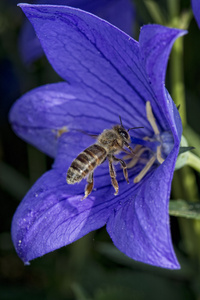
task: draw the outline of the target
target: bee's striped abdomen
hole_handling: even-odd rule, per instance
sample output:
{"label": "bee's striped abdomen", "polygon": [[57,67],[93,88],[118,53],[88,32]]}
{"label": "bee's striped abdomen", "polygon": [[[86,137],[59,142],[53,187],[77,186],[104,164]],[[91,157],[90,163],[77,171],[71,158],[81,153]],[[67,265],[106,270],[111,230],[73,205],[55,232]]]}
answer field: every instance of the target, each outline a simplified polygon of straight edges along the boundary
{"label": "bee's striped abdomen", "polygon": [[107,153],[105,149],[99,145],[97,144],[93,144],[78,155],[76,159],[75,158],[68,170],[67,175],[67,183],[69,184],[73,184],[77,182],[79,182],[84,178],[99,165],[103,162],[107,155]]}

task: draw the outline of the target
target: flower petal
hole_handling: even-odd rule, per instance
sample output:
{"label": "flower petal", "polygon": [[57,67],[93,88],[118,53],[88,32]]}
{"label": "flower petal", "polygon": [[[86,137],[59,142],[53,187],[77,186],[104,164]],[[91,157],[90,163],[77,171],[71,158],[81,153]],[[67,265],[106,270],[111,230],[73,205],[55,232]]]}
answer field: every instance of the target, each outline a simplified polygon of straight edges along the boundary
{"label": "flower petal", "polygon": [[24,23],[19,36],[19,41],[18,46],[21,59],[24,64],[29,65],[36,60],[42,56],[43,54],[44,53],[39,40],[36,35],[31,23],[27,20]]}
{"label": "flower petal", "polygon": [[[145,101],[150,99],[158,121],[158,126],[162,129],[169,130],[169,127],[175,126],[172,119],[167,118],[172,105],[166,107],[165,103],[167,97],[164,93],[164,87],[163,82],[159,84],[161,92],[155,91],[149,79],[152,75],[152,82],[157,84],[160,77],[164,78],[166,67],[166,62],[174,39],[183,33],[182,31],[161,27],[151,26],[145,26],[142,32],[140,51],[138,43],[113,26],[98,18],[82,11],[67,7],[51,6],[33,6],[25,4],[21,6],[34,25],[37,33],[40,38],[47,55],[56,70],[66,79],[73,83],[71,86],[62,90],[68,97],[69,93],[74,97],[85,100],[89,98],[98,104],[96,106],[104,106],[112,115],[112,110],[117,117],[112,119],[115,125],[118,114],[122,117],[125,126],[145,126],[144,135],[149,135],[152,130],[146,118]],[[12,113],[15,117],[11,119],[22,138],[25,134],[25,139],[52,156],[55,156],[55,135],[52,134],[52,130],[62,129],[57,127],[57,120],[55,123],[55,117],[49,118],[54,123],[48,125],[44,123],[45,129],[33,135],[33,127],[30,123],[32,116],[35,112],[29,109],[29,115],[27,120],[21,124],[21,115]],[[162,63],[162,74],[154,72],[148,74],[152,61],[155,70],[159,69],[160,63]],[[107,122],[103,123],[100,119],[101,124],[99,128],[96,120],[95,127],[101,131],[107,127]],[[23,97],[32,98],[31,104],[35,97],[35,90]],[[156,52],[157,56],[151,54],[156,46],[154,40],[160,44]],[[37,90],[43,98],[47,92],[47,97],[50,98],[46,87],[43,95],[42,90]],[[38,141],[45,133],[47,144]],[[63,117],[65,112],[70,113],[68,108],[63,103]],[[88,124],[87,130],[91,131],[89,127],[92,123],[85,118],[85,124]],[[61,126],[69,126],[65,117],[65,122],[60,121]],[[145,39],[147,35],[155,37],[149,40]],[[107,114],[103,114],[107,120],[111,119]],[[53,114],[53,100],[52,103],[52,108],[49,112]],[[77,126],[81,127],[83,124],[77,122]],[[150,58],[145,58],[144,54],[149,55]],[[87,107],[89,112],[90,107],[87,101]],[[57,86],[60,93],[62,87]],[[45,114],[48,119],[48,110]],[[34,127],[41,129],[40,125]],[[50,132],[46,130],[50,126]],[[53,87],[54,93],[57,89]],[[44,112],[46,103],[44,101]],[[136,131],[136,136],[140,132]],[[146,46],[147,50],[142,49]],[[162,30],[160,34],[158,29]],[[57,99],[61,96],[59,93]],[[164,38],[166,35],[166,43]],[[28,129],[25,133],[24,129]],[[82,87],[82,94],[80,91]]]}
{"label": "flower petal", "polygon": [[174,149],[163,164],[158,167],[145,181],[133,194],[128,196],[126,202],[116,209],[114,210],[107,223],[107,230],[116,246],[123,252],[130,257],[136,260],[157,266],[166,268],[175,269],[180,268],[174,252],[171,241],[169,221],[168,208],[168,201],[170,194],[170,189],[173,173],[175,161]]}
{"label": "flower petal", "polygon": [[[152,72],[160,88],[164,91],[164,87],[163,83],[166,70],[166,63],[173,43],[178,36],[182,35],[186,32],[157,25],[152,25],[144,26],[141,35],[141,57],[138,43],[110,24],[88,13],[75,9],[67,7],[51,6],[39,6],[21,5],[23,10],[34,26],[37,34],[40,39],[46,54],[52,65],[58,73],[66,80],[70,82],[83,82],[89,86],[96,85],[100,92],[103,88],[107,90],[110,86],[119,95],[123,94],[129,101],[133,98],[132,104],[140,102],[150,100],[155,97],[149,79],[150,74],[148,68],[155,65],[159,73]],[[148,33],[150,37],[147,41]],[[147,50],[145,52],[145,46],[147,46]],[[146,60],[144,65],[144,55]],[[158,66],[164,67],[159,69]]]}
{"label": "flower petal", "polygon": [[[44,174],[34,185],[20,204],[14,216],[12,224],[12,239],[19,257],[26,263],[31,260],[75,241],[91,231],[101,227],[105,224],[111,212],[116,205],[117,198],[113,196],[113,201],[99,201],[91,196],[84,201],[81,201],[83,194],[84,187],[82,182],[73,188],[66,183],[65,174],[60,174],[53,170]],[[105,197],[106,187],[96,192],[97,198]]]}
{"label": "flower petal", "polygon": [[[128,186],[124,179],[122,171],[116,165],[117,174],[117,178],[119,185],[119,196],[113,196],[114,190],[110,182],[110,178],[107,161],[95,170],[94,175],[94,189],[91,195],[100,202],[106,201],[107,203],[117,200],[116,204],[110,212],[111,216],[108,221],[107,229],[115,245],[123,252],[132,258],[140,261],[158,266],[169,268],[179,268],[172,246],[169,223],[168,206],[168,202],[170,193],[170,189],[176,157],[177,147],[175,147],[162,165],[151,170],[139,184],[133,184],[132,182],[134,175],[131,169],[129,173],[130,184]],[[86,147],[91,143],[92,139],[87,136],[78,137],[80,135],[69,133],[67,143],[64,134],[59,141],[59,148],[54,167],[59,172],[65,172],[73,160],[81,150],[81,145]],[[80,186],[74,185],[73,187],[74,191]],[[81,192],[83,196],[84,184],[82,186]],[[98,194],[103,188],[104,194]],[[73,151],[74,152],[70,152],[70,144]],[[82,139],[79,144],[79,138]]]}
{"label": "flower petal", "polygon": [[[141,57],[143,64],[144,68],[146,72],[149,83],[152,87],[155,96],[154,98],[155,102],[151,102],[151,103],[156,120],[161,120],[165,114],[165,118],[162,123],[166,122],[166,125],[162,124],[165,130],[169,130],[169,126],[173,133],[174,138],[178,138],[177,135],[177,127],[181,129],[181,123],[180,118],[177,118],[178,113],[171,98],[166,90],[164,85],[167,65],[168,58],[173,44],[177,38],[187,33],[187,31],[172,28],[168,28],[160,25],[147,25],[142,27],[139,39],[141,53]],[[179,143],[180,141],[180,135],[179,137]]]}
{"label": "flower petal", "polygon": [[110,24],[88,13],[73,8],[57,6],[33,6],[35,5],[20,5],[23,10],[33,25],[40,40],[47,57],[57,73],[70,83],[76,83],[84,85],[91,89],[95,88],[95,90],[106,98],[109,97],[118,102],[122,103],[123,108],[128,112],[131,107],[134,112],[133,126],[140,126],[143,120],[145,120],[145,124],[148,129],[148,123],[145,119],[145,105],[146,99],[152,99],[151,87],[145,83],[144,73],[141,69],[139,58],[139,44],[123,32]]}
{"label": "flower petal", "polygon": [[192,0],[192,5],[193,13],[195,17],[197,23],[200,29],[200,1],[198,0]]}
{"label": "flower petal", "polygon": [[[49,155],[55,157],[58,139],[61,134],[65,132],[69,132],[75,130],[81,130],[87,132],[99,134],[106,128],[110,128],[119,122],[119,111],[124,124],[129,128],[133,126],[132,116],[135,112],[133,108],[129,105],[127,106],[116,100],[115,92],[107,97],[96,91],[95,87],[92,89],[84,85],[70,85],[64,82],[43,86],[35,89],[22,96],[13,106],[10,112],[10,121],[14,130],[19,136]],[[137,136],[140,132],[144,131],[143,135],[147,134],[146,128],[136,131]]]}
{"label": "flower petal", "polygon": [[[92,13],[106,20],[112,24],[116,26],[130,35],[132,34],[133,12],[133,6],[130,0],[98,0],[94,1],[86,0],[57,0],[55,5],[66,5],[79,8]],[[33,28],[28,20],[24,25],[21,32],[20,37],[20,41],[19,45],[20,47],[21,57],[25,64],[29,64],[41,56],[43,52],[42,48],[39,41],[36,36]],[[51,4],[55,4],[55,0],[39,0],[34,3]]]}
{"label": "flower petal", "polygon": [[[66,183],[66,172],[72,161],[81,150],[82,145],[86,147],[91,140],[91,138],[87,136],[79,143],[81,136],[77,133],[73,137],[73,133],[69,133],[67,144],[64,134],[59,141],[59,150],[52,170],[46,173],[38,180],[27,194],[20,204],[13,218],[12,225],[12,239],[19,257],[26,263],[33,259],[73,242],[91,231],[99,228],[105,225],[109,217],[118,206],[125,202],[130,193],[134,193],[135,186],[131,184],[127,186],[127,182],[124,179],[122,170],[118,170],[117,175],[117,179],[119,183],[119,196],[114,196],[114,189],[112,186],[107,163],[105,162],[95,170],[94,189],[90,196],[86,200],[80,201],[84,194],[84,188],[86,181],[84,180],[78,184],[71,186]],[[74,152],[69,152],[70,146],[70,142],[72,142],[71,146]]]}
{"label": "flower petal", "polygon": [[[128,36],[110,24],[96,17],[82,11],[66,7],[52,6],[39,6],[21,5],[26,14],[34,25],[48,58],[57,72],[65,79],[69,81],[69,85],[62,83],[41,88],[25,96],[24,100],[19,101],[11,113],[11,119],[14,125],[22,128],[21,124],[41,127],[47,129],[50,138],[45,140],[43,147],[48,154],[47,145],[55,135],[55,129],[59,138],[58,155],[54,165],[54,170],[46,174],[38,181],[27,195],[18,209],[13,221],[13,239],[17,250],[22,260],[27,261],[67,244],[79,238],[88,232],[104,225],[109,218],[107,229],[117,247],[132,258],[148,263],[169,268],[177,268],[178,266],[171,243],[168,214],[168,203],[171,181],[178,151],[181,128],[180,119],[171,99],[164,87],[166,64],[171,47],[176,37],[180,36],[184,32],[163,27],[149,26],[143,28],[140,39],[140,45]],[[103,165],[95,170],[96,179],[102,179],[97,182],[97,190],[88,197],[87,201],[79,202],[82,196],[85,183],[81,183],[72,187],[65,183],[66,172],[64,165],[64,152],[70,155],[65,161],[68,168],[72,156],[76,157],[78,149],[89,142],[89,137],[85,138],[79,133],[72,139],[72,130],[93,128],[92,117],[95,122],[95,128],[104,129],[112,122],[118,114],[125,118],[125,125],[138,126],[144,126],[141,137],[145,135],[151,136],[152,130],[146,118],[145,104],[148,99],[151,103],[160,129],[165,130],[172,130],[174,137],[174,148],[161,166],[153,169],[136,185],[131,184],[128,188],[121,171],[119,180],[121,193],[118,197],[113,196],[113,189],[110,183],[108,170]],[[28,117],[21,121],[19,116],[32,96],[33,108],[29,107]],[[41,135],[41,141],[33,140],[37,145],[42,144],[44,131]],[[50,152],[54,155],[57,147],[55,142]],[[43,90],[44,94],[37,98],[36,93]],[[70,142],[75,148],[70,150]],[[67,130],[62,131],[65,124]],[[35,109],[36,113],[29,112]],[[75,120],[79,122],[77,127]],[[34,140],[36,135],[34,130]]]}

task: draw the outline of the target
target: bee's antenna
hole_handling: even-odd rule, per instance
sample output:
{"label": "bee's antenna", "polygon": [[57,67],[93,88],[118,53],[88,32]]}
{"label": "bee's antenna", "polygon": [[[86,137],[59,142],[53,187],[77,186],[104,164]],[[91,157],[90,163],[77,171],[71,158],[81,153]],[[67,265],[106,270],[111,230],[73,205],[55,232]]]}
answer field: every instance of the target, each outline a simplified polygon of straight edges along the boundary
{"label": "bee's antenna", "polygon": [[121,126],[123,127],[121,116],[119,116]]}
{"label": "bee's antenna", "polygon": [[129,131],[133,129],[145,128],[143,127],[132,127],[134,128],[130,128],[126,131]]}
{"label": "bee's antenna", "polygon": [[[133,129],[145,128],[143,127],[132,127],[134,128],[130,128],[126,131],[129,131]],[[122,123],[122,120],[120,115],[119,117],[121,126],[124,127]]]}

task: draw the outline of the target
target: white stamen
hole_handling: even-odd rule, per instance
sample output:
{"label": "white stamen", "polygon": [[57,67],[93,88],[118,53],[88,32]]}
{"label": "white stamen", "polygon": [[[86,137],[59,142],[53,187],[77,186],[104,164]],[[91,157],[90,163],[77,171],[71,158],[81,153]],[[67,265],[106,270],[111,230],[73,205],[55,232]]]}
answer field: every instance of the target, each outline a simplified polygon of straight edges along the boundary
{"label": "white stamen", "polygon": [[147,150],[148,150],[147,148],[143,148],[139,150],[131,161],[127,164],[127,168],[131,168],[135,166],[139,160],[142,154]]}
{"label": "white stamen", "polygon": [[157,148],[156,155],[156,157],[159,163],[162,164],[164,161],[163,157],[162,159],[161,150],[161,146],[160,144]]}
{"label": "white stamen", "polygon": [[145,166],[137,176],[135,177],[133,182],[136,183],[138,183],[146,174],[154,163],[156,159],[155,155],[154,157],[153,155],[151,158]]}
{"label": "white stamen", "polygon": [[147,118],[150,124],[153,129],[155,134],[158,135],[160,134],[160,132],[157,126],[155,118],[153,114],[150,101],[147,101],[146,104],[146,108]]}
{"label": "white stamen", "polygon": [[[155,135],[160,135],[160,132],[157,126],[156,121],[154,115],[152,111],[152,109],[150,101],[147,101],[146,104],[146,110],[147,118],[154,131]],[[156,157],[159,163],[162,164],[164,161],[163,157],[162,159],[161,149],[161,145],[160,144],[157,148],[156,153]]]}
{"label": "white stamen", "polygon": [[142,147],[142,145],[137,145],[134,149],[133,147],[134,155],[131,153],[126,154],[128,155],[123,156],[123,159],[126,160],[133,158],[133,155],[134,157],[137,153]]}

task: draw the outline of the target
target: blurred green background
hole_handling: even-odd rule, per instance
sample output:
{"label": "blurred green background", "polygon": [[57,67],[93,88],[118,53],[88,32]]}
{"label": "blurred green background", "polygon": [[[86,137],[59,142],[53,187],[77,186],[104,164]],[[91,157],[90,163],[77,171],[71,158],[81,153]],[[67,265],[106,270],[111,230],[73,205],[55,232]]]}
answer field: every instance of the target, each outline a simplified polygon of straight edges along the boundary
{"label": "blurred green background", "polygon": [[[200,299],[200,221],[175,217],[171,217],[171,228],[173,241],[176,253],[181,266],[181,270],[171,271],[146,265],[129,259],[115,248],[104,228],[90,234],[75,243],[32,261],[30,266],[24,266],[14,250],[10,235],[10,229],[12,217],[19,203],[31,185],[47,170],[51,167],[52,160],[17,137],[13,132],[8,122],[8,112],[13,102],[28,90],[47,83],[56,82],[61,80],[53,70],[44,56],[31,65],[25,67],[20,57],[18,47],[20,30],[25,19],[24,15],[16,5],[17,1],[5,0],[0,0],[0,145],[0,197],[1,201],[0,218],[0,299],[30,299],[76,299],[81,300],[92,299],[96,300],[141,299]],[[200,130],[199,114],[200,110],[200,59],[199,55],[200,43],[200,32],[191,12],[190,1],[185,0],[151,1],[135,0],[134,38],[138,38],[140,25],[150,23],[158,23],[171,26],[188,26],[189,34],[182,39],[182,50],[177,54],[175,50],[171,55],[166,81],[166,86],[172,95],[176,96],[177,79],[174,70],[175,66],[181,71],[178,75],[184,84],[183,95],[186,106],[187,123],[184,130],[188,138],[194,141],[197,155],[200,150],[198,137]],[[188,167],[185,167],[175,173],[171,198],[199,202],[199,193],[200,181],[199,174]]]}

